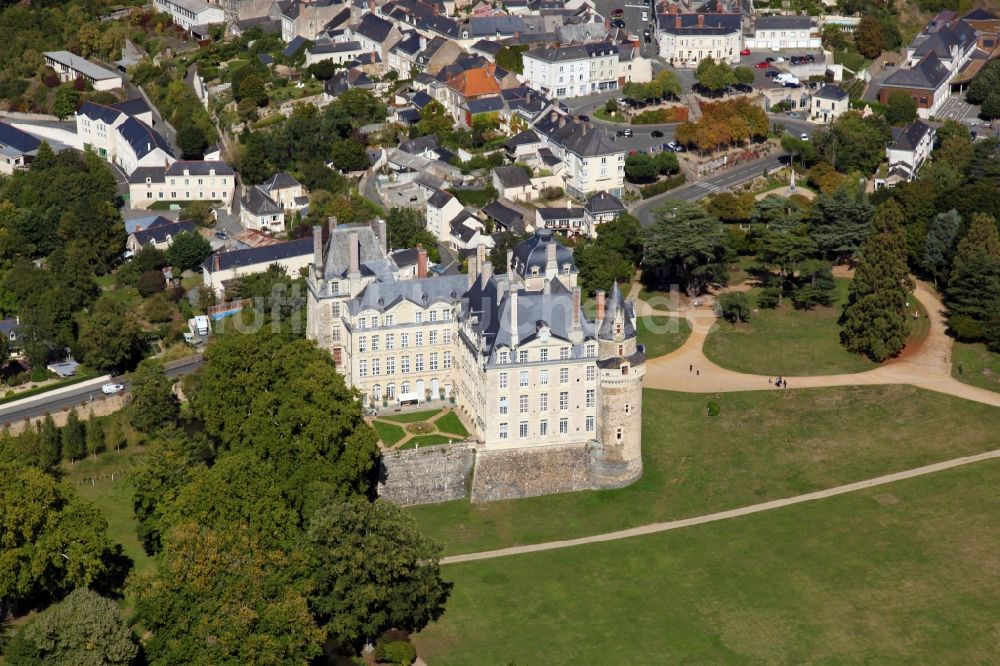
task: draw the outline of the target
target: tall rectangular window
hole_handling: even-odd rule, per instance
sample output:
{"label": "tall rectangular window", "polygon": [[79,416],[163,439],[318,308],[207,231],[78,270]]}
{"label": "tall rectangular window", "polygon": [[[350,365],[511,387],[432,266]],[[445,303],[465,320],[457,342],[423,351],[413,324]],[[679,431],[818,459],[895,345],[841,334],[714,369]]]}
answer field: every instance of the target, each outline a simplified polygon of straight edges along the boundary
{"label": "tall rectangular window", "polygon": [[447,329],[443,331],[442,340],[443,344],[451,344],[451,330]]}
{"label": "tall rectangular window", "polygon": [[429,356],[429,368],[432,372],[438,370],[438,352],[432,352]]}
{"label": "tall rectangular window", "polygon": [[505,365],[509,363],[509,351],[500,351],[498,355],[498,364]]}
{"label": "tall rectangular window", "polygon": [[429,345],[437,345],[438,333],[436,330],[433,330],[428,333],[428,339]]}
{"label": "tall rectangular window", "polygon": [[508,423],[499,423],[499,435],[500,439],[508,439]]}
{"label": "tall rectangular window", "polygon": [[416,333],[415,334],[415,346],[419,347],[423,346],[423,334],[422,332],[418,332]]}
{"label": "tall rectangular window", "polygon": [[359,377],[366,377],[368,371],[367,367],[367,363],[365,360],[359,361]]}
{"label": "tall rectangular window", "polygon": [[570,347],[561,347],[560,350],[560,357],[559,355],[560,360],[565,360],[569,358],[570,354]]}
{"label": "tall rectangular window", "polygon": [[416,354],[415,359],[415,372],[422,372],[424,369],[424,359],[423,354]]}
{"label": "tall rectangular window", "polygon": [[444,351],[443,354],[443,369],[450,369],[452,366],[452,356],[450,351]]}
{"label": "tall rectangular window", "polygon": [[408,355],[403,355],[401,358],[401,371],[404,375],[410,373],[410,359]]}
{"label": "tall rectangular window", "polygon": [[569,384],[569,368],[560,368],[560,384]]}
{"label": "tall rectangular window", "polygon": [[438,319],[438,313],[436,310],[432,310],[431,312],[430,310],[430,322],[436,322]]}
{"label": "tall rectangular window", "polygon": [[529,407],[529,395],[520,395],[519,398],[519,413],[524,414],[528,413]]}
{"label": "tall rectangular window", "polygon": [[540,361],[544,361],[543,362],[548,360],[548,350],[547,348],[543,348],[539,350],[540,357]]}
{"label": "tall rectangular window", "polygon": [[529,375],[528,371],[524,370],[519,372],[519,387],[527,387],[529,384]]}
{"label": "tall rectangular window", "polygon": [[374,334],[371,338],[371,351],[379,351],[380,347],[380,336]]}
{"label": "tall rectangular window", "polygon": [[559,434],[568,434],[568,418],[560,418],[559,425]]}
{"label": "tall rectangular window", "polygon": [[587,389],[586,394],[586,407],[591,408],[595,406],[595,389]]}
{"label": "tall rectangular window", "polygon": [[543,436],[547,436],[547,427],[548,425],[547,420],[542,419],[539,423],[539,435],[545,437]]}
{"label": "tall rectangular window", "polygon": [[586,432],[594,432],[595,428],[595,416],[586,416]]}
{"label": "tall rectangular window", "polygon": [[508,374],[505,372],[501,372],[499,375],[499,388],[504,389],[508,388]]}
{"label": "tall rectangular window", "polygon": [[371,375],[376,376],[380,374],[380,362],[378,358],[371,359]]}
{"label": "tall rectangular window", "polygon": [[519,354],[518,361],[520,363],[524,363],[528,362],[528,350],[519,350]]}
{"label": "tall rectangular window", "polygon": [[407,333],[402,333],[401,336],[401,348],[407,348],[409,345],[409,334]]}
{"label": "tall rectangular window", "polygon": [[499,413],[502,415],[507,415],[509,407],[508,406],[508,396],[500,396],[499,401]]}
{"label": "tall rectangular window", "polygon": [[586,370],[586,378],[588,382],[594,381],[596,377],[596,368],[593,366],[588,366]]}
{"label": "tall rectangular window", "polygon": [[559,393],[559,409],[563,411],[568,410],[569,407],[568,402],[568,392],[564,391]]}
{"label": "tall rectangular window", "polygon": [[548,376],[549,372],[546,368],[539,371],[539,384],[543,386],[548,386]]}
{"label": "tall rectangular window", "polygon": [[544,412],[548,412],[548,396],[547,392],[539,395],[539,411]]}
{"label": "tall rectangular window", "polygon": [[519,424],[519,438],[527,438],[529,430],[528,426],[528,422],[522,420]]}
{"label": "tall rectangular window", "polygon": [[415,318],[414,319],[415,323],[422,323],[423,319],[423,313],[419,311],[418,310],[415,314]]}
{"label": "tall rectangular window", "polygon": [[364,336],[359,336],[358,341],[358,351],[362,353],[367,351],[367,338]]}
{"label": "tall rectangular window", "polygon": [[386,374],[390,375],[395,374],[395,357],[386,357]]}

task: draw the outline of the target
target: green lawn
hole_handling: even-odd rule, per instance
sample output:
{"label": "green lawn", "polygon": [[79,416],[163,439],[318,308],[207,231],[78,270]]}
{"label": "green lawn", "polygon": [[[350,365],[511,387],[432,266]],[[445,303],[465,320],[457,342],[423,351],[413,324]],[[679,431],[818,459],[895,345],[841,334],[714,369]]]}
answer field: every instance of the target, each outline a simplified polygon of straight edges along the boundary
{"label": "green lawn", "polygon": [[[835,374],[859,372],[875,368],[875,364],[861,356],[850,353],[840,344],[838,320],[847,297],[849,280],[837,279],[836,301],[833,307],[806,311],[794,310],[788,298],[780,309],[762,309],[752,312],[750,322],[733,326],[721,320],[705,342],[704,353],[710,360],[723,367],[745,373],[795,376]],[[756,289],[747,292],[755,308]]]}
{"label": "green lawn", "polygon": [[646,358],[653,358],[667,354],[681,347],[691,333],[690,323],[685,318],[655,316],[657,317],[637,317],[638,342],[646,346]]}
{"label": "green lawn", "polygon": [[[818,490],[995,448],[1000,421],[1000,409],[908,386],[870,386],[788,391],[741,392],[711,395],[644,390],[643,439],[644,476],[637,482],[620,490],[590,491],[474,505],[465,500],[409,508],[423,533],[443,543],[449,555],[600,533],[654,522],[704,514]],[[705,415],[708,400],[718,401],[722,413],[714,418]]]}
{"label": "green lawn", "polygon": [[995,664],[1000,558],[995,545],[1000,541],[1000,493],[987,491],[1000,485],[1000,461],[992,460],[838,497],[671,532],[625,540],[444,567],[444,575],[455,584],[443,617],[416,637],[419,655],[433,665],[585,664]]}
{"label": "green lawn", "polygon": [[953,347],[952,358],[952,375],[958,380],[971,385],[994,391],[1000,391],[1000,355],[987,350],[985,344],[969,344],[956,342]]}
{"label": "green lawn", "polygon": [[379,418],[400,423],[412,423],[430,420],[442,410],[435,409],[415,412],[394,414],[380,415]]}
{"label": "green lawn", "polygon": [[405,436],[405,432],[402,427],[376,420],[371,423],[379,437],[385,445],[390,447],[397,443]]}
{"label": "green lawn", "polygon": [[455,441],[455,437],[450,437],[440,434],[435,433],[431,434],[415,436],[409,440],[399,448],[400,450],[407,449],[412,449],[421,446],[428,446],[444,444]]}
{"label": "green lawn", "polygon": [[467,430],[456,413],[452,411],[437,419],[434,423],[438,430],[444,433],[448,433],[465,437],[469,435]]}

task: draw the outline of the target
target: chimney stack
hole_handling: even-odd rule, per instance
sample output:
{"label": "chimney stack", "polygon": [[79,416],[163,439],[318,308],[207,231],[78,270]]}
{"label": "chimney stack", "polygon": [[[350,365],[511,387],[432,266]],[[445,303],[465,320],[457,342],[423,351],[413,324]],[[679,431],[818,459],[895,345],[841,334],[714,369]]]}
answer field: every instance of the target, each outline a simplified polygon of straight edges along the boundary
{"label": "chimney stack", "polygon": [[572,325],[574,329],[579,329],[581,326],[581,322],[580,318],[582,295],[580,286],[573,287],[572,296],[573,307],[572,316]]}
{"label": "chimney stack", "polygon": [[219,253],[215,253],[213,257],[213,271],[217,273],[220,269],[221,262]]}
{"label": "chimney stack", "polygon": [[374,232],[375,231],[379,242],[381,254],[386,257],[388,253],[387,242],[387,230],[386,221],[382,219],[376,219]]}
{"label": "chimney stack", "polygon": [[322,227],[318,225],[314,225],[312,228],[313,234],[313,248],[314,252],[313,263],[313,268],[317,273],[321,271],[322,261]]}
{"label": "chimney stack", "polygon": [[546,247],[546,254],[547,268],[557,268],[557,255],[556,257],[557,246],[554,240],[550,240]]}
{"label": "chimney stack", "polygon": [[349,252],[349,277],[360,277],[359,247],[359,240],[357,231],[353,231],[348,234]]}
{"label": "chimney stack", "polygon": [[337,229],[338,222],[336,216],[329,216],[328,219],[328,225],[331,232]]}
{"label": "chimney stack", "polygon": [[515,290],[513,279],[513,251],[508,249],[507,254],[507,265],[508,287],[511,291]]}
{"label": "chimney stack", "polygon": [[476,253],[477,259],[477,268],[481,270],[486,261],[486,248],[484,244],[481,243],[477,245]]}
{"label": "chimney stack", "polygon": [[599,327],[605,316],[605,291],[599,289],[596,293],[596,321]]}
{"label": "chimney stack", "polygon": [[510,333],[511,337],[511,345],[512,349],[516,349],[518,345],[518,315],[517,311],[518,303],[518,291],[511,291],[510,298],[510,306],[511,312],[510,323],[511,329]]}
{"label": "chimney stack", "polygon": [[493,274],[493,267],[491,261],[485,261],[480,272],[480,281],[481,289],[485,290],[488,283]]}
{"label": "chimney stack", "polygon": [[676,15],[675,18],[675,29],[680,30],[682,27],[682,19],[680,15]]}
{"label": "chimney stack", "polygon": [[418,245],[417,266],[417,277],[422,279],[427,277],[428,268],[427,265],[427,251],[423,247]]}
{"label": "chimney stack", "polygon": [[697,18],[697,23],[698,27],[704,27],[704,16],[703,14],[699,14]]}
{"label": "chimney stack", "polygon": [[544,281],[543,286],[543,293],[546,294],[551,294],[551,283],[550,281],[547,277]]}
{"label": "chimney stack", "polygon": [[480,265],[478,261],[478,257],[476,254],[469,256],[468,261],[467,275],[468,281],[468,287],[471,288],[475,282],[478,274],[481,269]]}

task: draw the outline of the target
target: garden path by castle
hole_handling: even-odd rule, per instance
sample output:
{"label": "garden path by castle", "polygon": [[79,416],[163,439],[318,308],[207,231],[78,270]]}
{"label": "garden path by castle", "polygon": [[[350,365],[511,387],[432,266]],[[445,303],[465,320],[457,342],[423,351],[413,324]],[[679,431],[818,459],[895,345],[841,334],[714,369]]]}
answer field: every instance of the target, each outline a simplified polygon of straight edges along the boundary
{"label": "garden path by castle", "polygon": [[561,540],[451,556],[440,559],[442,564],[453,564],[565,548],[582,545],[625,539],[684,528],[762,512],[880,486],[903,480],[926,475],[981,461],[1000,458],[1000,449],[949,460],[814,492],[714,513],[666,522],[654,523],[623,530],[573,539]]}
{"label": "garden path by castle", "polygon": [[[866,372],[831,375],[803,376],[784,376],[792,389],[861,385],[910,384],[925,389],[995,406],[1000,407],[1000,393],[978,388],[958,381],[951,376],[951,353],[953,341],[947,334],[943,305],[933,288],[917,280],[914,295],[927,311],[930,325],[927,337],[915,345],[904,350],[900,357]],[[709,361],[703,353],[704,340],[718,323],[713,307],[713,297],[704,297],[700,305],[689,308],[683,312],[658,310],[637,299],[640,287],[635,283],[629,293],[629,298],[636,299],[636,316],[686,316],[693,331],[683,345],[672,353],[647,361],[644,387],[682,392],[705,393],[756,390],[779,390],[773,385],[774,376],[747,374],[725,369]]]}

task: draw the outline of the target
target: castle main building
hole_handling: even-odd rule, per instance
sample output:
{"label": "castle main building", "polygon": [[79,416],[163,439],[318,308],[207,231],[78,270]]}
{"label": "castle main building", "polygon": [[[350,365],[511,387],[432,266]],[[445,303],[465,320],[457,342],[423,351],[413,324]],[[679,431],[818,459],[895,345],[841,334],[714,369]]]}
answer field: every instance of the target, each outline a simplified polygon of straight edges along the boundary
{"label": "castle main building", "polygon": [[[426,251],[418,249],[416,278],[404,276],[386,247],[385,225],[337,225],[333,221],[325,245],[321,227],[314,227],[314,260],[308,275],[307,336],[329,350],[347,381],[371,406],[452,399],[473,424],[477,477],[502,479],[513,489],[479,492],[486,500],[584,487],[623,487],[641,476],[641,388],[645,365],[644,351],[637,343],[634,309],[615,284],[608,296],[598,291],[596,315],[592,320],[583,310],[573,254],[544,228],[508,253],[506,268],[496,273],[482,246],[470,262],[468,275],[427,276]],[[554,462],[553,453],[574,459],[576,480],[569,484],[526,478]],[[480,470],[487,460],[513,460],[488,453],[516,450],[517,468]]]}

